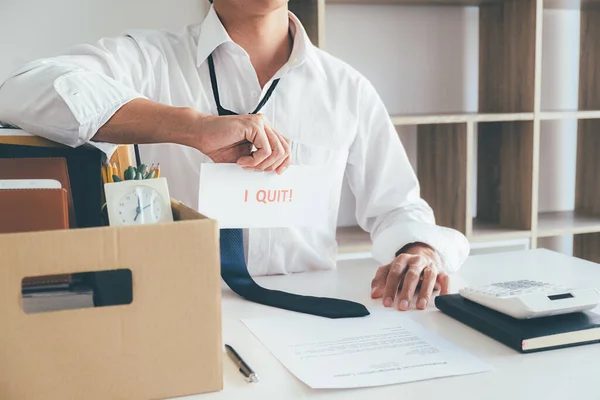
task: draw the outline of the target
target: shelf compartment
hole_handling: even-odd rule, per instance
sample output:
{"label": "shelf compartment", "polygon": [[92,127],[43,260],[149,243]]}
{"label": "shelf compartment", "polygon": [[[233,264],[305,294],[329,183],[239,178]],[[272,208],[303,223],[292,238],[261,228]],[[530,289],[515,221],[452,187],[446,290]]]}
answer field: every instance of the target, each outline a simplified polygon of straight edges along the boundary
{"label": "shelf compartment", "polygon": [[324,20],[325,16],[325,0],[289,0],[289,10],[295,14],[301,22],[313,44],[316,46],[323,46],[324,42],[325,26]]}
{"label": "shelf compartment", "polygon": [[[513,121],[530,121],[534,119],[534,113],[445,113],[438,114],[421,114],[405,115],[391,116],[392,121],[395,126],[412,125],[439,124],[444,124],[478,122],[490,122]],[[600,111],[599,116],[600,119]]]}
{"label": "shelf compartment", "polygon": [[600,186],[598,176],[598,171],[600,171],[600,157],[598,157],[598,149],[600,149],[600,120],[579,120],[578,125],[577,158],[576,175],[575,204],[575,209],[580,212],[596,215],[600,215]]}
{"label": "shelf compartment", "polygon": [[598,90],[600,83],[600,77],[598,73],[600,69],[600,2],[597,2],[595,7],[586,8],[581,10],[580,60],[579,81],[579,110],[596,110],[600,109],[600,90]]}
{"label": "shelf compartment", "polygon": [[532,227],[532,197],[534,142],[534,129],[533,122],[527,121],[519,122],[502,122],[480,123],[478,129],[477,164],[478,168],[477,179],[477,217],[478,221],[514,231],[530,231]]}
{"label": "shelf compartment", "polygon": [[508,113],[521,112],[534,112],[535,92],[534,88],[535,78],[537,15],[537,0],[509,0],[500,2],[486,3],[480,7],[479,68],[479,111],[483,113],[494,112]]}
{"label": "shelf compartment", "polygon": [[562,211],[558,212],[544,212],[539,214],[538,219],[537,237],[547,237],[574,234],[579,234],[600,232],[600,215],[587,214],[579,211]]}
{"label": "shelf compartment", "polygon": [[597,263],[600,263],[600,233],[590,233],[586,234],[574,235],[573,248],[573,256]]}
{"label": "shelf compartment", "polygon": [[459,124],[438,124],[418,125],[417,130],[417,169],[422,198],[430,205],[434,212],[437,224],[455,229],[463,233],[467,232],[467,123]]}
{"label": "shelf compartment", "polygon": [[515,239],[530,238],[532,237],[532,231],[528,230],[519,230],[500,227],[500,225],[474,218],[473,221],[473,226],[472,233],[468,236],[469,242],[483,242]]}

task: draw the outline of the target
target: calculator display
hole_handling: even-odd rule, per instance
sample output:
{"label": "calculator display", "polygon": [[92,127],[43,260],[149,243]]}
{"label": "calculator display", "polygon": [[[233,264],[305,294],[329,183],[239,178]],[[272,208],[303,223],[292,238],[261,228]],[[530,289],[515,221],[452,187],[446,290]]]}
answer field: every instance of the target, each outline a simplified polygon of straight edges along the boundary
{"label": "calculator display", "polygon": [[559,300],[564,299],[571,298],[575,297],[573,295],[569,293],[564,293],[566,294],[561,294],[548,296],[549,299],[553,301],[555,300]]}

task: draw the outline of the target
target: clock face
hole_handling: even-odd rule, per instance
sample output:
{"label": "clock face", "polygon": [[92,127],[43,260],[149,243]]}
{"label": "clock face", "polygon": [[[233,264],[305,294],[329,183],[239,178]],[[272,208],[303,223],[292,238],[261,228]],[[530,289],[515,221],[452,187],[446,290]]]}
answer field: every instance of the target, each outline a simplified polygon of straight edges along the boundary
{"label": "clock face", "polygon": [[120,198],[116,208],[116,215],[119,220],[120,224],[127,225],[132,225],[151,224],[158,223],[161,219],[163,215],[163,203],[162,196],[153,188],[145,186],[136,186],[131,191]]}

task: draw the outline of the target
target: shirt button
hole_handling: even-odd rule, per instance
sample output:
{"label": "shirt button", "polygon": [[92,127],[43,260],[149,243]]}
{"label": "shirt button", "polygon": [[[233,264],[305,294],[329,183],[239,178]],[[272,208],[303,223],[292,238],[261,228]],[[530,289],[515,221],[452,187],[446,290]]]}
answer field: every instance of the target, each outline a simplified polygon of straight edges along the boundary
{"label": "shirt button", "polygon": [[255,98],[258,97],[258,92],[256,91],[252,91],[251,94],[251,96]]}

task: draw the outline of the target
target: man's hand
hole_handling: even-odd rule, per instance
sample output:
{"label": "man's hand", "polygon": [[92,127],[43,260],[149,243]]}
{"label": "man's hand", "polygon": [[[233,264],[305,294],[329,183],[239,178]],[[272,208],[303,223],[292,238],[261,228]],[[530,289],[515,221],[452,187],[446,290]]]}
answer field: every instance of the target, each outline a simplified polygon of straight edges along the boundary
{"label": "man's hand", "polygon": [[[238,116],[204,116],[200,118],[197,125],[193,125],[189,137],[194,138],[194,132],[198,133],[191,144],[200,150],[217,163],[236,163],[246,169],[264,171],[276,171],[281,174],[290,164],[290,145],[288,140],[274,130],[266,118],[260,115],[240,115]],[[257,151],[252,151],[254,146]]]}
{"label": "man's hand", "polygon": [[430,302],[434,289],[439,289],[441,295],[447,294],[449,289],[449,276],[442,270],[440,260],[434,249],[424,244],[418,243],[410,246],[390,264],[379,268],[372,282],[372,298],[383,298],[384,307],[391,307],[397,298],[397,309],[404,311],[409,309],[414,296],[418,291],[417,309],[424,310]]}
{"label": "man's hand", "polygon": [[269,122],[261,115],[206,116],[193,109],[168,106],[143,99],[135,99],[120,108],[92,139],[96,141],[121,144],[177,143],[198,149],[217,163],[236,163],[247,169],[282,173],[290,164],[290,142],[274,130]]}

